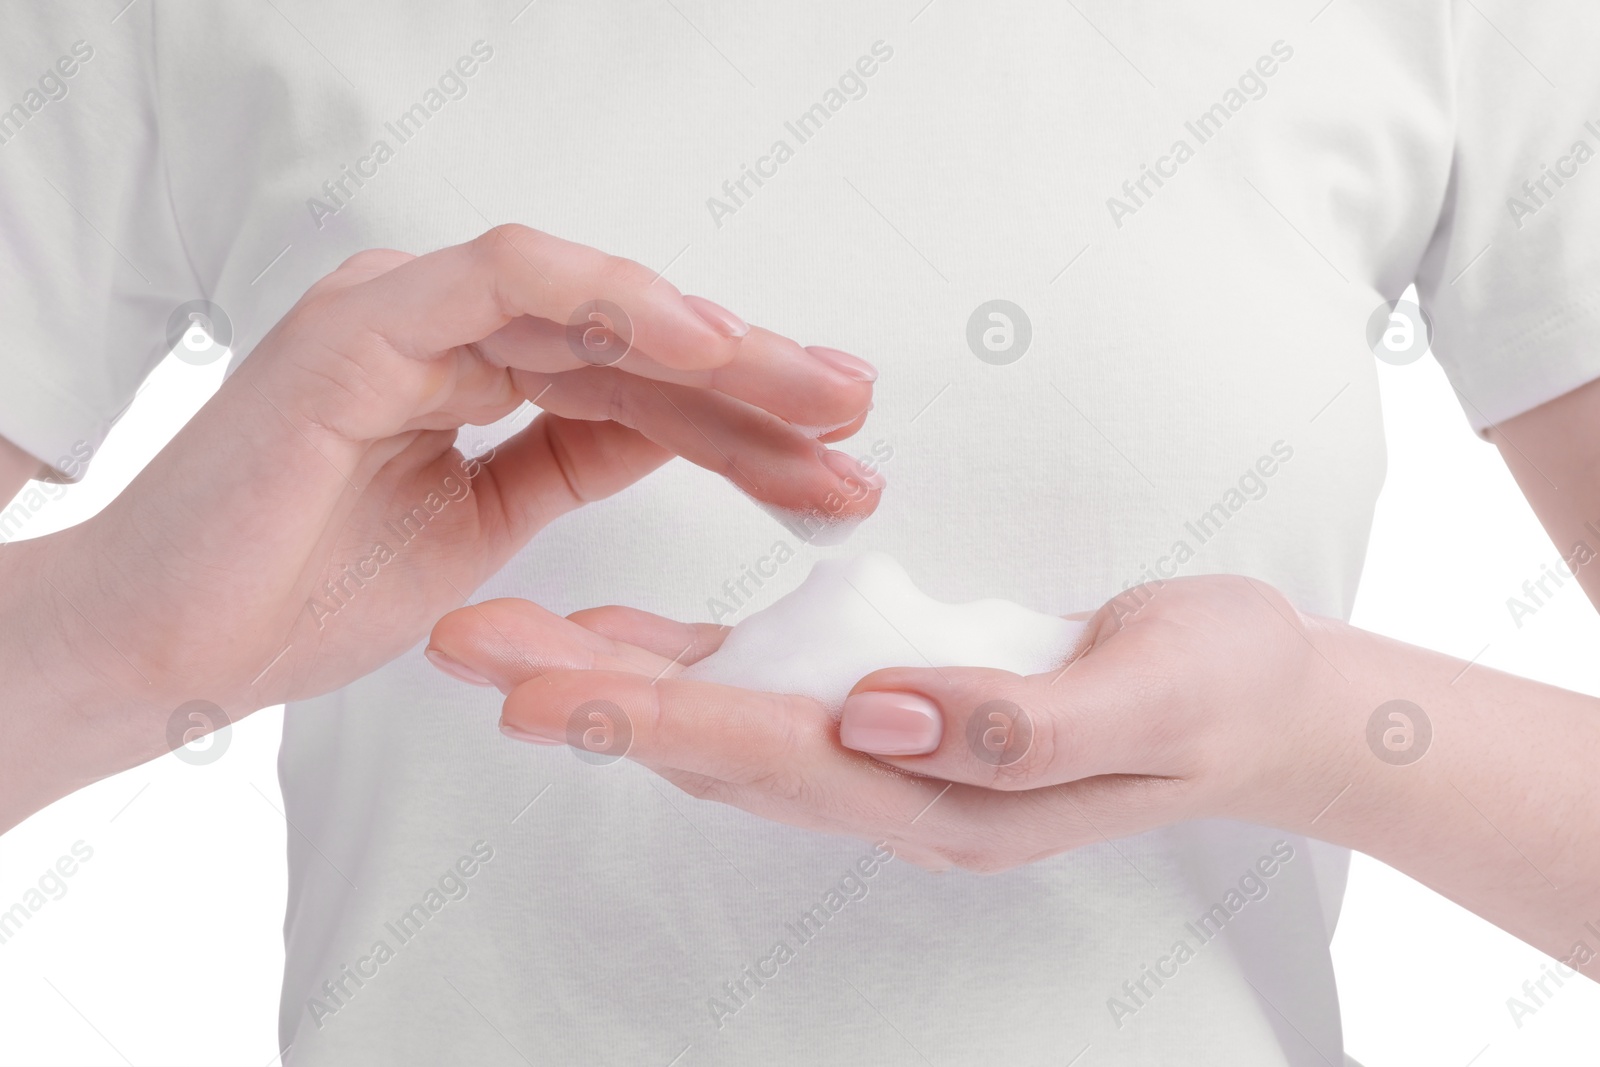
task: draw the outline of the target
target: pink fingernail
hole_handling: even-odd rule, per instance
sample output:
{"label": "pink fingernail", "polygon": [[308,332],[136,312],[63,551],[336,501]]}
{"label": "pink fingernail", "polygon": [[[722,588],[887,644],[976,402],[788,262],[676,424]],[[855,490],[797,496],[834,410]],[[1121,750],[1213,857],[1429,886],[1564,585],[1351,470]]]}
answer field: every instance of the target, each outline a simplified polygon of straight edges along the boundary
{"label": "pink fingernail", "polygon": [[704,321],[718,332],[729,338],[741,338],[749,332],[750,328],[746,322],[733,313],[711,301],[698,296],[688,295],[683,298],[686,304]]}
{"label": "pink fingernail", "polygon": [[439,650],[429,646],[424,653],[428,660],[439,670],[459,680],[475,686],[492,687],[493,682]]}
{"label": "pink fingernail", "polygon": [[836,349],[820,346],[809,346],[805,350],[815,358],[853,380],[861,382],[873,382],[879,377],[878,369],[868,362],[848,353]]}
{"label": "pink fingernail", "polygon": [[879,473],[869,470],[848,454],[834,450],[822,449],[820,458],[822,463],[843,482],[860,484],[875,490],[884,488],[887,482]]}
{"label": "pink fingernail", "polygon": [[502,733],[509,738],[522,742],[546,746],[558,746],[566,743],[560,740],[553,740],[533,733],[518,726],[501,721],[499,728]]}
{"label": "pink fingernail", "polygon": [[942,720],[935,705],[923,697],[901,692],[867,692],[850,695],[843,705],[840,726],[840,740],[847,748],[875,755],[912,755],[933,752],[939,745],[942,734]]}

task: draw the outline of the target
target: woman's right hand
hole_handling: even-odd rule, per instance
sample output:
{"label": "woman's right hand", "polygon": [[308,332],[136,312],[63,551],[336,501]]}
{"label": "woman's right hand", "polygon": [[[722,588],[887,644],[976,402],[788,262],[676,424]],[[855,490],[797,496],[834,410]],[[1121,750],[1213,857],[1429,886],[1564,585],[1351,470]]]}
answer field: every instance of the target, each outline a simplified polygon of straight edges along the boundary
{"label": "woman's right hand", "polygon": [[[260,707],[330,691],[357,679],[411,647],[545,525],[567,511],[623,489],[676,454],[724,475],[744,492],[771,505],[837,520],[863,517],[875,508],[881,483],[847,456],[818,444],[855,432],[870,406],[874,370],[858,359],[827,349],[808,349],[676,289],[645,266],[519,226],[501,226],[467,243],[417,257],[387,249],[361,252],[312,287],[211,400],[111,505],[83,525],[0,551],[0,628],[11,634],[0,654],[9,693],[0,714],[0,829],[80,786],[170,750],[168,719],[186,701],[207,700],[235,719]],[[500,420],[527,398],[544,412],[479,464],[454,449],[458,427]]]}

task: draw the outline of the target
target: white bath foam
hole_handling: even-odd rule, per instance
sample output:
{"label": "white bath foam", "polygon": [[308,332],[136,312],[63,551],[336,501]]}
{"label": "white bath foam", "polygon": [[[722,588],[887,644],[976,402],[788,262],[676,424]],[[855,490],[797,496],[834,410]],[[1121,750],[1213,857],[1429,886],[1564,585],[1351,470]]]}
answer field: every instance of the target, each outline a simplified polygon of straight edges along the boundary
{"label": "white bath foam", "polygon": [[1057,670],[1078,643],[1086,624],[1038,613],[1006,600],[986,599],[960,604],[943,603],[924,594],[895,560],[879,551],[817,563],[799,588],[736,625],[717,652],[684,670],[682,677],[766,691],[805,695],[837,710],[857,680],[876,670],[892,667],[987,667],[1027,675]]}

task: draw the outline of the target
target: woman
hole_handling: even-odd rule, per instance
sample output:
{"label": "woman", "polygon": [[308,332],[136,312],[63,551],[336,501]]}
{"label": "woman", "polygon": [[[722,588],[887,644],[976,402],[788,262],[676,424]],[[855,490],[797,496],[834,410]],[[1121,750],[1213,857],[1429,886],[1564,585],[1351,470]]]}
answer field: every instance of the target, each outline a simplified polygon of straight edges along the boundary
{"label": "woman", "polygon": [[[8,819],[181,741],[196,701],[232,717],[287,699],[282,778],[293,837],[281,1036],[290,1062],[1066,1062],[1324,1063],[1343,1055],[1328,949],[1350,846],[1374,853],[1589,974],[1600,918],[1600,868],[1579,846],[1600,811],[1582,752],[1598,734],[1592,700],[1380,640],[1345,626],[1384,464],[1367,322],[1414,278],[1436,321],[1435,344],[1476,427],[1498,443],[1564,553],[1596,513],[1596,264],[1582,234],[1598,204],[1578,179],[1596,16],[1575,4],[1525,17],[1512,47],[1470,4],[1234,5],[1222,13],[1016,3],[981,6],[868,3],[754,11],[730,4],[236,9],[159,2],[86,16],[27,14],[7,67],[44,72],[7,144],[6,436],[14,481],[98,438],[155,357],[219,307],[246,362],[126,494],[89,524],[2,553],[12,700],[5,715]],[[810,519],[871,518],[851,546],[889,550],[941,599],[1000,595],[1060,614],[1103,602],[1088,651],[1054,676],[895,671],[864,678],[837,728],[815,704],[672,679],[722,632],[668,619],[734,620],[799,580],[816,550],[803,520],[776,527],[744,495]],[[439,674],[508,690],[503,722],[517,736],[560,740],[585,702],[611,701],[632,738],[584,759],[507,743],[486,725],[501,701]],[[1034,734],[1018,759],[988,763],[960,742],[973,707],[998,697],[1025,709]],[[482,468],[449,451],[459,427],[504,418],[526,396],[547,412],[530,427],[497,425]],[[807,350],[673,288],[706,292],[786,335],[839,347]],[[812,443],[859,429],[851,454],[823,458]],[[640,478],[676,452],[735,484],[678,464]]]}

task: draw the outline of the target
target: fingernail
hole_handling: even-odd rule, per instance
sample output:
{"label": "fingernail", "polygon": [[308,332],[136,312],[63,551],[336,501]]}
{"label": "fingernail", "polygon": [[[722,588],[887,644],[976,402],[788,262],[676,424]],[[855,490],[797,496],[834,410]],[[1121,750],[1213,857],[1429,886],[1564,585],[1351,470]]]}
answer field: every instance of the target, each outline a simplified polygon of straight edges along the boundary
{"label": "fingernail", "polygon": [[741,338],[749,332],[750,328],[746,322],[730,311],[705,298],[688,295],[683,298],[686,304],[704,321],[718,332],[729,338]]}
{"label": "fingernail", "polygon": [[901,692],[865,692],[849,696],[843,705],[840,726],[840,743],[854,750],[877,755],[909,755],[930,753],[938,747],[942,734],[942,722],[937,707],[923,697]]}
{"label": "fingernail", "polygon": [[852,457],[845,453],[833,450],[822,449],[820,458],[822,463],[843,482],[861,484],[871,489],[882,489],[886,484],[885,480],[880,474],[868,470]]}
{"label": "fingernail", "polygon": [[492,687],[491,681],[437,649],[430,647],[425,649],[425,656],[437,669],[459,680],[475,686]]}
{"label": "fingernail", "polygon": [[515,725],[501,722],[499,728],[502,733],[509,738],[522,742],[547,746],[558,746],[565,743],[559,740],[554,740],[540,736]]}
{"label": "fingernail", "polygon": [[879,373],[876,367],[864,360],[843,351],[821,346],[809,346],[805,350],[815,358],[853,380],[861,382],[872,382],[878,378]]}

